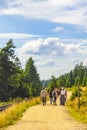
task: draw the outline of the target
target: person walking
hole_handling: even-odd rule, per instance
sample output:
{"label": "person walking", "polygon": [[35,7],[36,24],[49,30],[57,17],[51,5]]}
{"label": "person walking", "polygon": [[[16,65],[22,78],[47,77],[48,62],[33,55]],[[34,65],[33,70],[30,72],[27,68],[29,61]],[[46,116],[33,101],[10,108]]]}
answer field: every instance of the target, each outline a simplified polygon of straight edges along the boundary
{"label": "person walking", "polygon": [[50,103],[51,106],[53,102],[53,90],[51,89],[49,93]]}
{"label": "person walking", "polygon": [[40,95],[42,102],[43,107],[45,105],[46,105],[47,92],[46,88],[45,87],[41,90]]}
{"label": "person walking", "polygon": [[60,105],[65,105],[66,100],[67,96],[67,92],[64,88],[64,87],[61,88],[60,97]]}
{"label": "person walking", "polygon": [[53,96],[53,104],[56,105],[57,105],[56,102],[58,96],[57,91],[56,87],[55,89],[54,87]]}

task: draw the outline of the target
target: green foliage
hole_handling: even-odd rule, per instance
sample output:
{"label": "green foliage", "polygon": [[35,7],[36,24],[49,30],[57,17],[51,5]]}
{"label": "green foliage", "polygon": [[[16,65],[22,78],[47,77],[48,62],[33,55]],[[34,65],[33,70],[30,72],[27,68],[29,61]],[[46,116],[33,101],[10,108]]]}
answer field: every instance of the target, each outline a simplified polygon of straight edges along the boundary
{"label": "green foliage", "polygon": [[5,47],[0,50],[0,100],[3,101],[9,101],[7,100],[15,98],[19,97],[23,97],[21,98],[29,97],[27,98],[31,97],[38,96],[42,87],[42,86],[39,76],[37,72],[36,67],[34,64],[34,62],[31,56],[26,63],[25,70],[22,69],[21,64],[18,58],[18,57],[15,56],[15,52],[14,49],[15,47],[12,40],[13,39],[9,40]]}
{"label": "green foliage", "polygon": [[86,86],[87,84],[87,75],[85,74],[82,82],[82,86]]}
{"label": "green foliage", "polygon": [[50,78],[49,80],[42,80],[42,82],[41,80],[42,86],[47,88],[50,82]]}
{"label": "green foliage", "polygon": [[63,75],[61,76],[57,79],[57,85],[58,87],[63,86],[65,86],[65,76]]}
{"label": "green foliage", "polygon": [[[60,86],[71,87],[75,85],[76,87],[79,82],[80,87],[81,86],[86,86],[87,84],[87,67],[82,65],[84,64],[82,62],[79,64],[75,65],[75,68],[71,71],[70,72],[60,76],[59,77],[57,80],[57,86],[59,87]],[[78,79],[79,77],[79,81]]]}
{"label": "green foliage", "polygon": [[73,100],[77,97],[78,97],[78,91],[77,87],[73,87],[72,91],[72,95],[71,95],[70,99]]}
{"label": "green foliage", "polygon": [[49,84],[48,85],[48,90],[52,90],[50,89],[54,90],[52,89],[57,88],[57,82],[55,76],[51,76],[51,79]]}
{"label": "green foliage", "polygon": [[34,64],[34,62],[32,58],[33,57],[30,57],[27,62],[25,68],[25,73],[24,71],[25,75],[25,81],[28,85],[29,92],[29,96],[34,96],[35,97],[39,95],[41,90],[42,86],[39,76],[37,72],[36,67]]}
{"label": "green foliage", "polygon": [[14,41],[10,40],[9,41],[6,45],[6,47],[2,48],[0,52],[0,99],[3,101],[8,101],[10,96],[11,98],[15,90],[15,85],[16,81],[15,79],[17,78],[17,74],[21,72],[20,71],[19,61],[17,57],[15,57],[14,51],[15,45],[14,47],[13,42]]}
{"label": "green foliage", "polygon": [[[74,100],[77,96],[78,98],[78,86],[73,86],[72,89],[72,94],[70,98],[70,100]],[[82,94],[82,89],[80,87],[79,89],[79,94],[80,98]]]}

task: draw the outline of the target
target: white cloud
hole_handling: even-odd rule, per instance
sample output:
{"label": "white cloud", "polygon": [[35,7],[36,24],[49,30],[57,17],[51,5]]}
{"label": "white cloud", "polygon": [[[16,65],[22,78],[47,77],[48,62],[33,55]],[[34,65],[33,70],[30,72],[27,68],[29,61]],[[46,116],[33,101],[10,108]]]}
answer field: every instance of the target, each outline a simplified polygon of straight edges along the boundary
{"label": "white cloud", "polygon": [[87,46],[80,46],[82,47],[78,49],[80,50],[78,50],[80,54],[85,54],[83,55],[87,56]]}
{"label": "white cloud", "polygon": [[[67,38],[67,43],[65,44],[64,42],[63,44],[64,40],[63,41],[62,43],[62,40],[63,39],[56,38],[50,38],[44,39],[40,38],[36,40],[31,40],[25,43],[22,47],[18,49],[19,51],[19,52],[32,55],[35,55],[40,56],[38,55],[46,56],[44,55],[51,56],[60,56],[67,55],[71,55],[76,52],[77,53],[84,53],[86,54],[87,53],[86,49],[87,51],[87,46],[84,46],[84,40],[79,41],[81,40],[77,39],[79,40],[76,39],[76,43],[74,38],[74,41],[72,38],[72,42],[74,43],[68,43],[69,42]],[[84,49],[85,51],[85,52],[83,51]]]}
{"label": "white cloud", "polygon": [[84,65],[86,65],[87,67],[87,59],[84,59]]}
{"label": "white cloud", "polygon": [[63,53],[64,48],[60,42],[59,38],[53,38],[41,39],[40,37],[40,39],[29,41],[26,43],[20,48],[21,52],[28,54],[43,55],[52,55],[50,56],[57,55],[62,55]]}
{"label": "white cloud", "polygon": [[47,59],[43,60],[43,62],[37,62],[37,66],[38,65],[41,67],[48,67],[46,66],[50,67],[53,67],[55,64],[55,60],[51,59],[45,60]]}
{"label": "white cloud", "polygon": [[44,40],[42,39],[37,39],[39,40],[35,40],[29,41],[23,45],[20,49],[21,49],[21,53],[22,52],[33,54],[36,54],[37,53],[38,55],[40,47],[42,47],[44,44]]}
{"label": "white cloud", "polygon": [[68,54],[72,53],[76,51],[78,52],[78,50],[80,47],[79,43],[77,44],[68,44],[64,45],[65,47],[65,53]]}
{"label": "white cloud", "polygon": [[81,0],[77,1],[79,0],[63,0],[65,1],[61,0],[62,1],[55,0],[39,1],[31,0],[33,1],[29,0],[16,0],[14,1],[9,1],[7,5],[7,8],[4,8],[0,10],[0,14],[3,15],[3,14],[10,15],[20,15],[26,17],[30,19],[42,19],[47,20],[58,23],[62,23],[75,24],[80,25],[87,26],[86,21],[87,23],[87,2],[84,0],[83,1]]}
{"label": "white cloud", "polygon": [[37,67],[39,73],[42,79],[43,78],[48,79],[53,74],[58,77],[59,75],[67,72],[74,68],[74,65],[82,61],[83,63],[87,63],[85,59],[86,56],[87,58],[87,46],[83,44],[87,42],[86,38],[85,40],[79,39],[65,39],[65,43],[64,44],[64,39],[55,38],[51,37],[53,38],[42,39],[42,38],[35,40],[29,41],[19,48],[16,49],[16,53],[20,60],[23,66],[25,66],[25,64],[28,58],[31,57],[32,57],[35,62],[35,64]]}
{"label": "white cloud", "polygon": [[63,31],[65,29],[62,27],[57,27],[52,30],[55,32]]}
{"label": "white cloud", "polygon": [[72,64],[75,64],[79,62],[79,59],[76,57],[77,58],[73,57],[68,57],[68,61]]}
{"label": "white cloud", "polygon": [[6,39],[23,39],[27,38],[38,37],[38,35],[26,34],[14,33],[0,33],[0,38],[3,39],[3,38]]}

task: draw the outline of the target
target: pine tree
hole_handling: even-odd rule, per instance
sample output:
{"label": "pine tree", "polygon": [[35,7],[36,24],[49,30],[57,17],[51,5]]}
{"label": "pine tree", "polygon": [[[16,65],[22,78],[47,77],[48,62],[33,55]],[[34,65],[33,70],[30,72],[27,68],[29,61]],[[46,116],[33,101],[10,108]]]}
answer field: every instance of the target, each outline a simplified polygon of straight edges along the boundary
{"label": "pine tree", "polygon": [[17,61],[18,59],[17,60],[14,53],[14,49],[15,47],[13,43],[12,38],[6,45],[5,47],[0,50],[0,99],[4,101],[7,101],[9,98],[10,97],[12,96],[14,91],[15,91],[15,84],[14,86],[16,75],[18,74],[19,70],[20,67],[16,64],[15,63],[16,59]]}
{"label": "pine tree", "polygon": [[42,88],[39,76],[37,72],[36,65],[35,67],[34,62],[32,58],[33,57],[30,57],[27,62],[25,68],[25,81],[28,85],[29,86],[29,90],[33,91],[32,92],[32,96],[37,96],[40,94],[41,86]]}
{"label": "pine tree", "polygon": [[15,55],[14,49],[15,47],[12,40],[13,39],[9,40],[5,47],[0,50],[0,100],[3,101],[8,101],[9,99],[10,98],[23,97],[38,96],[40,92],[42,85],[40,81],[40,79],[33,61],[32,58],[29,58],[28,62],[26,63],[25,72],[22,70],[21,65],[19,59]]}

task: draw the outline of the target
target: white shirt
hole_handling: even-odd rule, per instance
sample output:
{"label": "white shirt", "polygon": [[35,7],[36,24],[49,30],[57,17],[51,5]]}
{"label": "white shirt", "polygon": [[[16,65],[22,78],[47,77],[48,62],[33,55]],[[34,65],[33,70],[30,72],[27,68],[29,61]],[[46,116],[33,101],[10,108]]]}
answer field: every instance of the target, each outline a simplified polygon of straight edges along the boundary
{"label": "white shirt", "polygon": [[67,90],[61,90],[61,95],[65,95],[66,91]]}

